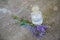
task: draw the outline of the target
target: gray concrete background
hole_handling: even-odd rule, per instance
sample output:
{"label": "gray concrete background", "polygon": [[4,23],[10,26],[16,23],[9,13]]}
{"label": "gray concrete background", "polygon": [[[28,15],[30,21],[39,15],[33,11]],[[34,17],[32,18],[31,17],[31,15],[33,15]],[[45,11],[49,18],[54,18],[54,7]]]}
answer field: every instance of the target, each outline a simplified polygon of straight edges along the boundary
{"label": "gray concrete background", "polygon": [[[10,13],[0,13],[0,40],[58,40],[59,37],[60,27],[59,23],[60,21],[59,22],[60,18],[59,19],[60,15],[60,11],[59,6],[60,8],[60,0],[0,0],[0,7],[3,8],[3,7],[6,8],[12,12]],[[21,27],[17,24],[13,24],[15,23],[15,19],[14,21],[13,18],[10,16],[13,14],[19,16],[21,19],[21,17],[25,17],[26,19],[31,20],[30,17],[30,13],[32,12],[31,9],[32,6],[36,4],[37,5],[39,5],[40,9],[41,10],[43,14],[44,22],[43,24],[45,24],[51,27],[52,28],[48,29],[48,33],[45,34],[47,35],[45,35],[41,38],[36,38],[28,29],[24,27]]]}

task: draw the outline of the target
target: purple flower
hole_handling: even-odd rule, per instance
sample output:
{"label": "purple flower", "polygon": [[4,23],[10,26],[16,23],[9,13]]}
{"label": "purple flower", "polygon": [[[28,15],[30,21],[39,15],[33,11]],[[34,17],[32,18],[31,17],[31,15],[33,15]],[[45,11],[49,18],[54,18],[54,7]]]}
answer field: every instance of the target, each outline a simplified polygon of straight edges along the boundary
{"label": "purple flower", "polygon": [[37,25],[34,27],[33,27],[28,24],[29,25],[25,25],[25,27],[29,29],[36,37],[41,37],[45,34],[46,30],[45,29],[47,28],[46,25]]}
{"label": "purple flower", "polygon": [[45,32],[46,26],[44,25],[38,25],[36,26],[38,31]]}
{"label": "purple flower", "polygon": [[37,25],[36,27],[37,31],[39,31],[38,37],[39,36],[40,37],[44,35],[46,31],[46,27],[47,29],[46,25]]}

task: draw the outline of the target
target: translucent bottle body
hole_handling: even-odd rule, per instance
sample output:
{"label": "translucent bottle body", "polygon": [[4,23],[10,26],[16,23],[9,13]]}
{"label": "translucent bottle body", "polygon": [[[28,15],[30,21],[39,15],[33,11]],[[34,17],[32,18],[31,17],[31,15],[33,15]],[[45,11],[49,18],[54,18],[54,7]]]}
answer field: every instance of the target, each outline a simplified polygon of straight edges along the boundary
{"label": "translucent bottle body", "polygon": [[43,19],[42,14],[40,11],[34,11],[36,12],[32,12],[31,15],[32,23],[36,25],[41,25],[43,23]]}

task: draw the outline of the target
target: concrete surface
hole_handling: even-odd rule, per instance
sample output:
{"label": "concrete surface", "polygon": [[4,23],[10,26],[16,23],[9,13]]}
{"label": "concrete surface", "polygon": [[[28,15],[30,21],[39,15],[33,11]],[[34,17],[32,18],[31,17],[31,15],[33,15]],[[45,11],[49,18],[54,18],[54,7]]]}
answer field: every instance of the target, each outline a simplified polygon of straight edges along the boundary
{"label": "concrete surface", "polygon": [[[60,18],[60,8],[59,10],[60,4],[60,0],[0,0],[0,7],[3,8],[3,7],[6,8],[12,12],[10,13],[0,13],[0,40],[59,40],[60,38],[59,39],[60,35],[59,37],[60,29],[60,25],[59,24],[60,20],[59,16]],[[32,12],[31,9],[32,6],[36,4],[37,5],[39,5],[40,9],[41,10],[43,14],[44,21],[43,25],[44,24],[48,25],[52,28],[47,30],[49,30],[47,34],[46,32],[46,36],[45,34],[42,38],[36,38],[28,29],[24,27],[21,27],[17,24],[13,24],[15,23],[15,19],[14,21],[13,18],[10,16],[13,14],[19,16],[21,19],[21,17],[25,17],[26,19],[31,20],[30,17],[30,13]]]}

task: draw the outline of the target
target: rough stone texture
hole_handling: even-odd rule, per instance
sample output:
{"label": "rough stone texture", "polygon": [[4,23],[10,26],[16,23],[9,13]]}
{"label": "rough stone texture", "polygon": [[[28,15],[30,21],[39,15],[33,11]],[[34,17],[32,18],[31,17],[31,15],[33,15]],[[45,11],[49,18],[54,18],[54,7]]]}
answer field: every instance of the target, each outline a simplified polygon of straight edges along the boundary
{"label": "rough stone texture", "polygon": [[[2,13],[0,13],[0,40],[58,40],[59,36],[60,29],[59,25],[60,27],[59,22],[60,18],[59,20],[60,12],[60,8],[59,10],[60,4],[60,0],[0,0],[0,7],[3,8],[4,7],[10,10],[11,12],[11,14],[7,13],[6,14]],[[16,21],[12,19],[11,15],[13,14],[19,16],[21,19],[21,17],[25,17],[26,19],[31,20],[29,17],[31,17],[29,15],[31,12],[31,7],[36,4],[39,5],[41,12],[42,10],[44,20],[44,24],[46,24],[50,26],[51,26],[51,30],[50,28],[47,34],[46,32],[46,36],[45,34],[42,38],[36,38],[28,29],[24,27],[20,27],[18,24],[14,24],[15,22]]]}

